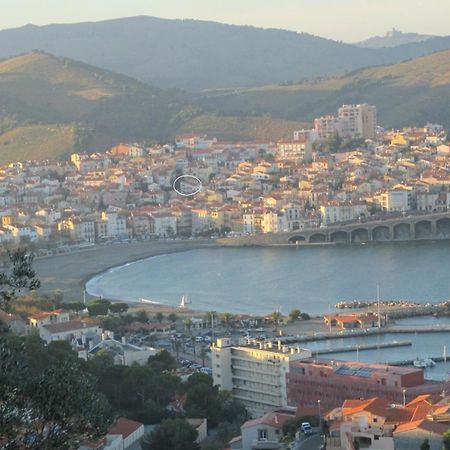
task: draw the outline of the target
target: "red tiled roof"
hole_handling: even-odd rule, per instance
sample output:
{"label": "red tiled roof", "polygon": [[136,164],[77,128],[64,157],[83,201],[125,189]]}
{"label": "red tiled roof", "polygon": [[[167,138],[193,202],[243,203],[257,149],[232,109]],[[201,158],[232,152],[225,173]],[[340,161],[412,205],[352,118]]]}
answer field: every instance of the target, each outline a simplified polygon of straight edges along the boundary
{"label": "red tiled roof", "polygon": [[421,420],[404,423],[400,425],[395,429],[394,434],[395,435],[399,433],[411,431],[419,429],[426,432],[440,435],[444,434],[448,429],[448,424],[441,423],[435,422],[428,420],[424,419]]}
{"label": "red tiled roof", "polygon": [[109,429],[108,434],[117,434],[122,435],[124,439],[133,433],[138,429],[144,425],[139,422],[122,417],[120,417],[113,426]]}

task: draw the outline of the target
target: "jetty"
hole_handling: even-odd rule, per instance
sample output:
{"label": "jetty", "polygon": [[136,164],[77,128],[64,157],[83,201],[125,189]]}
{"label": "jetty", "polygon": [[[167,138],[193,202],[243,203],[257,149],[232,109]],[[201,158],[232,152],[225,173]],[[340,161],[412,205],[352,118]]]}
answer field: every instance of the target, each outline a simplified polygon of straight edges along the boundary
{"label": "jetty", "polygon": [[342,347],[330,348],[324,349],[312,350],[312,355],[322,355],[334,353],[354,352],[357,351],[372,350],[401,347],[412,346],[412,341],[392,341],[388,342],[373,344],[365,344],[348,346]]}

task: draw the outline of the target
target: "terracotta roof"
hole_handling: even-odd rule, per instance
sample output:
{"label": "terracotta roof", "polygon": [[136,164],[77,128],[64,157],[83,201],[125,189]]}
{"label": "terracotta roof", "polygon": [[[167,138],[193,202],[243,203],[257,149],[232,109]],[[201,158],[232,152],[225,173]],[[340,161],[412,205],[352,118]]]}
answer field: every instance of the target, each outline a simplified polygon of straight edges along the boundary
{"label": "terracotta roof", "polygon": [[88,325],[85,323],[81,321],[77,320],[74,320],[66,322],[44,325],[43,328],[47,329],[49,332],[54,333],[70,331],[73,331],[92,327],[92,325]]}
{"label": "terracotta roof", "polygon": [[29,319],[37,320],[44,319],[53,315],[57,315],[66,312],[62,309],[57,309],[53,311],[45,311],[37,313],[33,315],[29,316]]}
{"label": "terracotta roof", "polygon": [[271,426],[275,428],[281,429],[284,423],[285,422],[295,416],[292,415],[278,412],[274,411],[276,412],[271,412],[267,413],[261,417],[245,422],[242,426],[242,428],[247,428],[258,425],[264,425]]}
{"label": "terracotta roof", "polygon": [[133,433],[139,428],[144,426],[142,423],[122,417],[120,417],[113,426],[109,429],[108,434],[117,434],[122,435],[124,439]]}
{"label": "terracotta roof", "polygon": [[399,433],[412,431],[418,429],[430,433],[441,435],[445,433],[448,429],[448,424],[441,423],[435,422],[428,420],[425,419],[421,420],[404,423],[398,426],[394,432],[394,436]]}

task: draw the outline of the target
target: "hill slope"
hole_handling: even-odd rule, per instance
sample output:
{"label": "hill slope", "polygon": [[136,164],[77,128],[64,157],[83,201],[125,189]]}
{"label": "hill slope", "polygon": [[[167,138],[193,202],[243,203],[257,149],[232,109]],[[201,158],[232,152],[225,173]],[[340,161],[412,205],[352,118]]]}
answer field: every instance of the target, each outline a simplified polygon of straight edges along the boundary
{"label": "hill slope", "polygon": [[31,123],[70,123],[74,122],[88,125],[98,135],[108,136],[111,140],[133,138],[164,140],[171,136],[174,129],[197,114],[196,109],[181,93],[153,88],[130,78],[119,75],[62,57],[56,57],[46,53],[36,52],[0,61],[0,129],[2,123],[10,124],[4,128]]}
{"label": "hill slope", "polygon": [[437,38],[421,43],[387,49],[369,49],[325,39],[307,34],[275,29],[266,29],[244,26],[234,26],[211,22],[188,20],[169,20],[150,17],[134,17],[91,23],[38,26],[29,25],[19,28],[0,31],[0,57],[6,57],[38,49],[84,62],[127,75],[156,86],[194,89],[259,86],[289,80],[295,81],[318,76],[329,76],[368,66],[396,62],[450,47],[450,38]]}
{"label": "hill slope", "polygon": [[204,94],[198,101],[203,107],[222,114],[247,115],[270,114],[274,117],[293,120],[310,121],[316,116],[333,113],[343,103],[353,103],[367,102],[377,106],[380,124],[387,126],[422,125],[428,121],[438,122],[450,127],[450,49],[395,65],[381,66],[358,70],[345,76],[326,80],[307,82],[290,86],[271,86],[246,90]]}

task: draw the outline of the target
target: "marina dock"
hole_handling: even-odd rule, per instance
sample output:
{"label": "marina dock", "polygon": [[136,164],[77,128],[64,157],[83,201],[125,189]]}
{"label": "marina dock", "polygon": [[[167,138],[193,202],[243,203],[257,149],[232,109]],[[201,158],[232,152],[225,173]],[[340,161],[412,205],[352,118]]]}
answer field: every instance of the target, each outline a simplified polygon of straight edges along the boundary
{"label": "marina dock", "polygon": [[354,352],[357,351],[372,350],[388,348],[404,347],[413,345],[411,341],[393,341],[389,342],[374,344],[370,344],[354,345],[350,346],[333,348],[329,349],[320,349],[312,352],[313,355],[322,355],[334,353]]}

